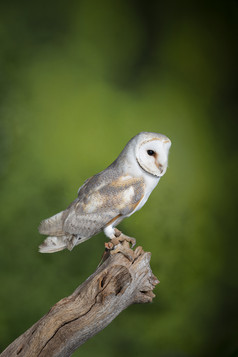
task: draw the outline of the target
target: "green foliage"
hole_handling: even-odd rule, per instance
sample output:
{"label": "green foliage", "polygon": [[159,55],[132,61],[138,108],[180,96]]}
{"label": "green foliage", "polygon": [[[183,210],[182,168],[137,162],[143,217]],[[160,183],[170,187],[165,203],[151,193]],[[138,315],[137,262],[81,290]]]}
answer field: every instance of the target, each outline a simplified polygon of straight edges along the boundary
{"label": "green foliage", "polygon": [[146,356],[230,356],[237,351],[237,285],[236,281],[237,241],[235,237],[234,187],[237,179],[237,157],[235,127],[234,73],[236,69],[235,48],[237,9],[232,2],[218,3],[214,7],[199,5],[196,12],[185,3],[155,5],[142,2],[80,0],[76,2],[29,3],[25,1],[1,4],[0,21],[1,56],[0,99],[1,103],[0,142],[1,245],[0,256],[0,346],[1,350],[42,316],[56,301],[69,294],[94,271],[101,257],[105,238],[102,233],[70,252],[65,251],[52,255],[41,255],[36,251],[43,238],[37,231],[39,222],[65,208],[75,198],[78,187],[90,176],[102,170],[114,160],[129,139],[140,131],[155,131],[168,135],[172,141],[169,169],[143,209],[121,224],[121,228],[129,235],[136,237],[139,244],[152,253],[151,265],[154,273],[162,282],[156,289],[156,297],[153,304],[144,306],[132,306],[124,312],[106,329],[82,346],[73,356]]}

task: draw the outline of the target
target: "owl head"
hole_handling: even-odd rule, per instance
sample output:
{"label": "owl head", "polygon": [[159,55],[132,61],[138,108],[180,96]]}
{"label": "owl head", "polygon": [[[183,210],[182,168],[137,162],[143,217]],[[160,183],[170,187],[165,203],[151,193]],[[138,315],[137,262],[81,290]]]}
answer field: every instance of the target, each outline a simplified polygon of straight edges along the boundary
{"label": "owl head", "polygon": [[127,162],[133,163],[133,167],[135,168],[135,164],[144,172],[157,177],[160,177],[164,175],[167,169],[168,165],[168,156],[171,143],[170,139],[163,134],[148,132],[141,132],[130,140],[121,154],[125,158]]}

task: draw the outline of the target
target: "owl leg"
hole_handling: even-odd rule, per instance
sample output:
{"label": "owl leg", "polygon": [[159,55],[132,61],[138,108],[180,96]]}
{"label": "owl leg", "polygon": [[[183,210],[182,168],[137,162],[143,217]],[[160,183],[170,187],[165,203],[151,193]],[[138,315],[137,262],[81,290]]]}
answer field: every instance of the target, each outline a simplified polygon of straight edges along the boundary
{"label": "owl leg", "polygon": [[[115,240],[116,238],[119,242],[126,241],[132,245],[132,249],[136,244],[136,240],[135,238],[124,235],[123,233],[116,228],[114,228],[114,229]],[[114,238],[111,239],[112,243],[114,243],[113,240]]]}
{"label": "owl leg", "polygon": [[115,228],[110,225],[105,228],[104,227],[104,232],[106,236],[110,238],[114,246],[118,244],[120,243],[118,242],[126,241],[132,245],[132,249],[134,247],[136,243],[136,239],[132,237],[129,237],[125,235],[120,231],[116,228]]}
{"label": "owl leg", "polygon": [[123,234],[117,229],[115,229],[115,231],[114,238],[111,238],[111,242],[105,243],[105,248],[106,248],[102,259],[100,263],[106,260],[110,255],[114,255],[118,253],[119,253],[123,254],[126,258],[132,262],[143,252],[142,247],[137,247],[134,252],[129,246],[129,244],[133,244],[134,245],[136,241],[134,238],[126,236]]}

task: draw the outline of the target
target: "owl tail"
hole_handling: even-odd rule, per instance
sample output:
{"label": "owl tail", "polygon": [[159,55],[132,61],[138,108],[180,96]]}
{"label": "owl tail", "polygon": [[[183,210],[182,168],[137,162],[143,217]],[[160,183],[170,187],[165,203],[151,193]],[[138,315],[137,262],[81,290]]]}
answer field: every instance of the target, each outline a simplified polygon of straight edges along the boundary
{"label": "owl tail", "polygon": [[78,237],[77,235],[64,233],[66,234],[58,237],[56,236],[51,236],[47,237],[44,241],[39,247],[39,252],[42,253],[52,253],[67,249],[71,251],[75,246],[89,239],[91,237]]}
{"label": "owl tail", "polygon": [[62,227],[63,223],[63,215],[63,211],[47,219],[42,221],[38,229],[41,234],[49,235],[39,247],[39,252],[44,253],[52,253],[60,251],[66,248],[67,248],[67,238],[64,234]]}
{"label": "owl tail", "polygon": [[46,238],[43,243],[39,246],[39,252],[42,253],[52,253],[60,251],[66,248],[68,248],[67,245],[66,241],[65,243],[66,237],[64,236],[59,237],[51,236],[47,238]]}
{"label": "owl tail", "polygon": [[63,217],[64,211],[61,212],[49,218],[42,221],[38,229],[41,234],[50,235],[55,236],[62,235],[63,231],[62,227],[63,223]]}

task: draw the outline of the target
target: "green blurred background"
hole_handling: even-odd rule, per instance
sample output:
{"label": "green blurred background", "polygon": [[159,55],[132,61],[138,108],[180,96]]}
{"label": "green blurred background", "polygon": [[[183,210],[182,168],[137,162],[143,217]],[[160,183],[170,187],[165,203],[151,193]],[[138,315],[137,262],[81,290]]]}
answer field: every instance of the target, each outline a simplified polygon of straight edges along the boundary
{"label": "green blurred background", "polygon": [[238,9],[236,1],[196,2],[183,1],[154,2],[118,0],[40,1],[0,1],[0,197],[1,240],[0,259],[0,346],[1,350],[40,318],[58,300],[68,295],[95,270],[103,251],[105,237],[102,233],[71,251],[65,251],[51,255],[40,255],[36,249],[43,239],[36,231],[40,221],[64,209],[76,196],[78,187],[90,176],[102,170],[114,160],[130,138],[141,131],[161,132],[172,139],[169,168],[143,209],[121,224],[121,229],[137,239],[138,244],[152,253],[151,265],[154,273],[162,282],[155,289],[156,297],[153,304],[131,306],[119,316],[104,330],[81,347],[73,356],[159,356],[163,357],[202,356],[238,356],[238,315],[237,250],[235,199],[235,185],[237,181],[237,101],[235,96],[237,68],[237,31]]}

